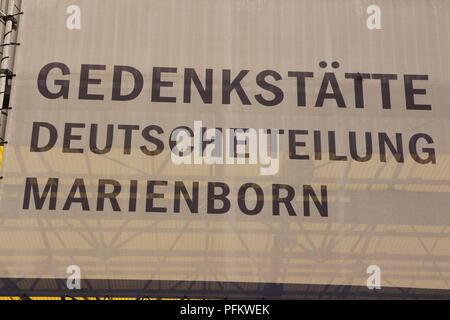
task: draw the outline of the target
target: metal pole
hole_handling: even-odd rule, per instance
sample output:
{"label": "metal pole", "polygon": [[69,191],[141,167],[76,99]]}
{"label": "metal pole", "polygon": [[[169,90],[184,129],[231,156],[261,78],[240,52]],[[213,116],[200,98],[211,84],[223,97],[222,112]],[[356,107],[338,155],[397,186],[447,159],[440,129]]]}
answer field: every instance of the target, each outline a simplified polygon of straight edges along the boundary
{"label": "metal pole", "polygon": [[[1,14],[3,15],[6,14],[7,8],[7,0],[1,0],[0,5]],[[5,33],[5,25],[7,24],[0,23],[0,36],[1,36],[0,40],[0,44],[3,44],[3,37]],[[1,53],[1,49],[0,51]]]}
{"label": "metal pole", "polygon": [[[15,33],[13,29],[13,22],[10,18],[6,22],[2,42],[3,47],[0,66],[0,69],[7,70],[12,70],[12,56],[15,51],[10,44],[14,41]],[[3,108],[8,80],[6,74],[0,74],[0,107]],[[0,141],[4,142],[5,138],[5,134],[6,124],[8,114],[8,110],[2,110],[1,114],[0,123]],[[7,4],[7,8],[6,15],[11,16],[17,13],[16,8],[16,0],[8,0]]]}

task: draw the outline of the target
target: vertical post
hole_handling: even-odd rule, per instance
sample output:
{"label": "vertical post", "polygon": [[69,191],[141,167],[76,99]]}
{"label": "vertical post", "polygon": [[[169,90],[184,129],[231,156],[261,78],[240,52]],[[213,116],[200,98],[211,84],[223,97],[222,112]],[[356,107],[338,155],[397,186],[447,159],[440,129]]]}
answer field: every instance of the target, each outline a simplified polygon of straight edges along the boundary
{"label": "vertical post", "polygon": [[[15,51],[12,45],[7,45],[13,42],[16,35],[14,31],[14,24],[11,19],[7,19],[5,24],[1,42],[2,46],[2,53],[1,58],[0,69],[7,70],[12,70],[13,65],[12,62],[13,61],[12,57]],[[8,82],[8,77],[4,74],[0,74],[0,107],[3,108],[5,100],[6,93]],[[0,118],[0,141],[4,142],[5,138],[5,134],[6,124],[8,114],[8,110],[2,110]],[[4,0],[1,4],[6,6],[6,15],[11,16],[18,13],[15,0]]]}
{"label": "vertical post", "polygon": [[[7,10],[7,1],[9,0],[0,0],[0,7],[1,13],[6,14]],[[3,44],[3,37],[5,33],[5,30],[6,24],[0,23],[0,44]],[[1,53],[2,51],[3,50],[0,50]],[[0,55],[1,56],[2,53]]]}

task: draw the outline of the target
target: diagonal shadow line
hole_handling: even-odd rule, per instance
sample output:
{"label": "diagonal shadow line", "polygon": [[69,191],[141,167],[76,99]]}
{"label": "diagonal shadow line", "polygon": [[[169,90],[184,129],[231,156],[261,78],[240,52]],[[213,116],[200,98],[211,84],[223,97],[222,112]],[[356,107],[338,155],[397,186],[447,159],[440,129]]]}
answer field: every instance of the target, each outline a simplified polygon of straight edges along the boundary
{"label": "diagonal shadow line", "polygon": [[250,254],[252,253],[248,246],[243,239],[241,235],[237,229],[234,223],[235,222],[230,222],[232,229],[235,233],[247,252],[249,253],[252,265],[252,267],[257,268],[257,263],[255,259],[254,255]]}
{"label": "diagonal shadow line", "polygon": [[119,229],[114,235],[111,240],[109,246],[114,247],[114,245],[118,240],[123,232],[123,229],[132,221],[130,220],[126,220],[121,224],[123,225],[120,225],[118,229]]}
{"label": "diagonal shadow line", "polygon": [[[441,269],[437,264],[437,263],[434,259],[430,262],[434,265],[436,270],[443,281],[445,282],[447,287],[450,287],[449,284],[449,280],[445,278]],[[438,241],[438,239],[435,239],[434,243],[431,249],[429,251],[426,247],[424,242],[423,241],[422,237],[418,237],[418,239],[425,251],[427,252],[428,256],[429,256],[433,255],[431,253],[435,247]],[[416,228],[415,226],[411,226],[412,229],[417,232]],[[443,232],[446,228],[447,227],[443,227]]]}
{"label": "diagonal shadow line", "polygon": [[[347,233],[350,233],[356,230],[357,226],[357,224],[352,225],[352,228],[351,228],[346,231],[342,230],[346,228],[346,226],[347,225],[343,224],[341,229],[342,231],[334,235],[330,235],[328,244],[327,245],[324,249],[328,251],[329,251],[335,248],[344,240],[347,235]],[[334,241],[331,240],[334,238]]]}
{"label": "diagonal shadow line", "polygon": [[307,248],[303,246],[297,241],[297,244],[301,246],[305,249],[306,252],[310,252],[317,251],[317,249],[313,242],[304,228],[301,222],[297,222],[298,228],[299,226],[300,231],[302,231],[302,234],[306,239],[310,246],[310,248]]}
{"label": "diagonal shadow line", "polygon": [[[185,229],[186,231],[187,227],[190,223],[191,222],[186,222],[183,228],[182,227],[182,232],[179,233],[169,248],[169,251],[172,251],[175,246],[178,242],[181,237],[185,234]],[[168,255],[162,257],[161,261],[158,262],[160,265],[165,262],[167,261]]]}
{"label": "diagonal shadow line", "polygon": [[[142,233],[142,231],[137,231],[132,235],[125,239],[120,243],[114,246],[114,249],[119,249],[128,242],[133,239],[141,235]],[[157,226],[160,222],[161,221],[155,221],[149,226],[147,227],[152,228],[153,228]]]}

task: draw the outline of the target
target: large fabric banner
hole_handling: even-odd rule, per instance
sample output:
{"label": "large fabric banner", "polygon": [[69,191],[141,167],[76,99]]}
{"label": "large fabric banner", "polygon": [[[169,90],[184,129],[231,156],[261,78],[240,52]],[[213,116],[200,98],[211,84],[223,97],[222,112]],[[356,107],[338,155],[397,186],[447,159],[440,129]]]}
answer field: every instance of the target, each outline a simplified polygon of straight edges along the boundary
{"label": "large fabric banner", "polygon": [[450,274],[450,2],[445,0],[313,0],[182,0],[23,0],[12,92],[0,186],[0,278],[68,278],[75,265],[84,279],[172,280],[341,285],[449,289]]}

